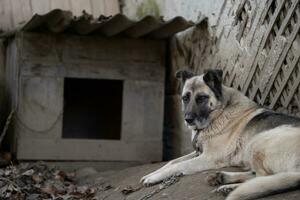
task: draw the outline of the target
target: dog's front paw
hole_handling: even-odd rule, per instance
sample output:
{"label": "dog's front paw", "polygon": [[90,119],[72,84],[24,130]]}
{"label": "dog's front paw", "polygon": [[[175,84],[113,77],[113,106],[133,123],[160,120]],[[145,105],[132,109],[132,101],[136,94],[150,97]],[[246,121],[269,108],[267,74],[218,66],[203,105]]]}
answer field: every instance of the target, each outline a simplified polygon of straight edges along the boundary
{"label": "dog's front paw", "polygon": [[205,180],[206,180],[207,183],[211,186],[215,186],[220,185],[224,183],[224,174],[221,172],[217,172],[213,173],[207,176]]}
{"label": "dog's front paw", "polygon": [[140,179],[140,183],[143,183],[146,178],[150,176],[150,174],[144,176]]}
{"label": "dog's front paw", "polygon": [[156,171],[153,172],[148,174],[144,176],[140,179],[140,183],[143,183],[148,177],[152,176],[156,173],[158,172]]}
{"label": "dog's front paw", "polygon": [[237,184],[231,184],[229,185],[225,185],[221,186],[211,192],[215,192],[220,193],[225,196],[226,196],[230,193],[235,189],[237,188]]}
{"label": "dog's front paw", "polygon": [[147,186],[151,186],[160,182],[164,179],[158,174],[154,174],[149,176],[148,175],[142,178],[141,181],[143,185],[149,187]]}

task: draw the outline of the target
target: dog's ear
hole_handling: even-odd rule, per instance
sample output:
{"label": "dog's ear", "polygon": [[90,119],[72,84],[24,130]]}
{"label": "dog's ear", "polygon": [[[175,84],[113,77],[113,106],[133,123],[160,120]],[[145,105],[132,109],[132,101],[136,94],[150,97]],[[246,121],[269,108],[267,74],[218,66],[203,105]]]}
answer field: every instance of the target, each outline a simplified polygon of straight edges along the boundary
{"label": "dog's ear", "polygon": [[219,69],[216,69],[212,70],[205,70],[203,78],[204,81],[214,93],[216,97],[216,98],[220,100],[222,97],[222,79],[223,71]]}
{"label": "dog's ear", "polygon": [[186,80],[194,76],[194,73],[192,71],[186,70],[179,70],[175,73],[175,77],[179,80],[184,84]]}

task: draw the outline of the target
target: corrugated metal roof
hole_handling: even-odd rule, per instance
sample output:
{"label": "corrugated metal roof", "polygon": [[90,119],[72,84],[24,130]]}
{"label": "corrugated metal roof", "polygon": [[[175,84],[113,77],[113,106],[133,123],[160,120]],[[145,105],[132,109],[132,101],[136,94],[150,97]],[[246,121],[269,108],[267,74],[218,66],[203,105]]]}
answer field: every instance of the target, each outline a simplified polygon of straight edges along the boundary
{"label": "corrugated metal roof", "polygon": [[95,18],[84,11],[82,16],[78,17],[73,16],[72,12],[55,9],[44,15],[40,15],[36,14],[23,26],[22,30],[25,31],[37,32],[42,31],[49,31],[55,33],[70,32],[81,35],[96,34],[100,34],[109,37],[120,35],[132,38],[147,37],[155,39],[164,39],[169,37],[194,25],[192,22],[188,21],[181,17],[176,17],[168,21],[156,18],[152,16],[147,16],[139,21],[135,21],[128,19],[125,15],[121,14],[106,17],[102,15],[97,18]]}

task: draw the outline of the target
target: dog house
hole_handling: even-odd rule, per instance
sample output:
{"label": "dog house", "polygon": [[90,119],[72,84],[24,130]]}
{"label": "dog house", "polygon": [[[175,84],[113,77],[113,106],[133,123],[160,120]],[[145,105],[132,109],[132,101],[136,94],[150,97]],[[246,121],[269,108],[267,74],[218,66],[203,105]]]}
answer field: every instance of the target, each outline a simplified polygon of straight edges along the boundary
{"label": "dog house", "polygon": [[137,22],[131,21],[121,14],[111,17],[100,17],[96,20],[87,15],[75,19],[70,12],[59,10],[54,10],[45,15],[35,15],[15,36],[9,43],[7,50],[7,85],[15,115],[12,128],[13,142],[13,149],[18,159],[27,160],[58,160],[121,161],[158,161],[162,159],[162,142],[164,103],[164,88],[165,80],[167,39],[174,34],[191,26],[192,24],[179,17],[166,22],[161,21],[149,16]]}

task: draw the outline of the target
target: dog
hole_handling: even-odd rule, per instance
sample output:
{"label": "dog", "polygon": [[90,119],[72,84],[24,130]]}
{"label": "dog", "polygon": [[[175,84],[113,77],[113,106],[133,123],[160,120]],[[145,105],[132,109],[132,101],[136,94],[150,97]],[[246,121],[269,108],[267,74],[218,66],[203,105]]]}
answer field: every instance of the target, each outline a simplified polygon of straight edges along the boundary
{"label": "dog", "polygon": [[175,175],[188,175],[213,169],[236,166],[246,169],[248,171],[236,172],[229,172],[221,171],[209,175],[206,179],[210,185],[223,185],[214,190],[227,194],[226,200],[242,200],[255,199],[277,193],[280,193],[300,186],[300,118],[295,117],[275,112],[262,107],[258,105],[239,91],[222,84],[222,70],[207,70],[203,75],[195,75],[191,72],[187,70],[181,70],[176,73],[176,77],[182,82],[182,106],[185,123],[192,132],[192,142],[196,150],[192,153],[171,161],[161,168],[143,177],[141,181],[145,186],[150,185],[160,182],[166,178]]}

